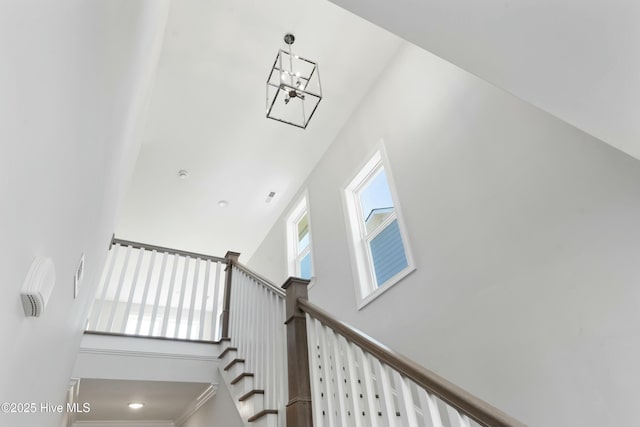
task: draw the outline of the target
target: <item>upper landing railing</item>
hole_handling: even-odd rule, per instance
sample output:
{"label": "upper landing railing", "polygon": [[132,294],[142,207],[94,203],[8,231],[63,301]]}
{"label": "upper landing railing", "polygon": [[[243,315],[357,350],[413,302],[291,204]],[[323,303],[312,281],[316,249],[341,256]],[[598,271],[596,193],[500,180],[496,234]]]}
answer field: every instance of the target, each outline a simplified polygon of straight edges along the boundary
{"label": "upper landing railing", "polygon": [[94,332],[208,341],[217,341],[221,336],[224,287],[226,275],[225,271],[228,260],[224,258],[194,253],[113,238],[104,272],[88,319],[87,332]]}

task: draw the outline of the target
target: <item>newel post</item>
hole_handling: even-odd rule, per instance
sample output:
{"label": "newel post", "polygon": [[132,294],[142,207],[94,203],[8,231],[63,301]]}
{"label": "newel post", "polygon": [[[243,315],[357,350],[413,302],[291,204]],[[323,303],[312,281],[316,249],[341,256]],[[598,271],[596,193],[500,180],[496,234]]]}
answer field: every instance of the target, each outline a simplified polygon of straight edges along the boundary
{"label": "newel post", "polygon": [[233,263],[238,261],[240,253],[231,251],[227,251],[225,258],[228,261],[225,269],[226,275],[225,282],[223,306],[222,319],[222,325],[221,338],[229,338],[229,320],[231,297],[232,270]]}
{"label": "newel post", "polygon": [[287,339],[288,378],[289,400],[286,407],[286,426],[291,427],[313,427],[312,417],[311,392],[306,319],[304,312],[300,310],[297,299],[308,299],[308,288],[309,280],[293,277],[289,277],[282,287],[286,292],[286,312],[285,319]]}

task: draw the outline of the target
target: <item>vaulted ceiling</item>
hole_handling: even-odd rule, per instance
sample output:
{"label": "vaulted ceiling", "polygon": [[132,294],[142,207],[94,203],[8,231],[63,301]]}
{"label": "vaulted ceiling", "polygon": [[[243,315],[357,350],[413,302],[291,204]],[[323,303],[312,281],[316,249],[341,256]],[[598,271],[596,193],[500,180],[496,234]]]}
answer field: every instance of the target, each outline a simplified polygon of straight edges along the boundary
{"label": "vaulted ceiling", "polygon": [[[477,2],[466,0],[398,0],[393,2],[356,0],[312,0],[233,1],[181,0],[172,3],[138,161],[116,232],[117,237],[219,255],[229,249],[242,252],[244,261],[251,255],[355,108],[405,39],[475,74],[636,158],[640,158],[640,59],[635,45],[640,38],[640,3],[623,0],[606,1],[496,0]],[[307,131],[265,119],[265,80],[286,31],[297,35],[294,51],[319,62],[325,96]],[[179,179],[178,170],[188,170],[188,179]],[[221,199],[230,202],[225,209],[217,205]],[[265,202],[270,192],[277,193],[270,203]]]}
{"label": "vaulted ceiling", "polygon": [[[179,0],[172,3],[139,157],[116,232],[117,237],[222,256],[228,250],[240,251],[245,260],[258,245],[360,101],[402,43],[401,39],[324,0],[306,0],[302,3],[289,0],[257,1],[211,0]],[[284,46],[283,37],[288,31],[296,35],[293,51],[318,62],[324,97],[306,131],[265,118],[266,80],[278,49]],[[189,171],[186,180],[178,177],[179,169]],[[277,193],[271,202],[266,202],[269,192]],[[229,201],[224,209],[218,205],[219,200]]]}

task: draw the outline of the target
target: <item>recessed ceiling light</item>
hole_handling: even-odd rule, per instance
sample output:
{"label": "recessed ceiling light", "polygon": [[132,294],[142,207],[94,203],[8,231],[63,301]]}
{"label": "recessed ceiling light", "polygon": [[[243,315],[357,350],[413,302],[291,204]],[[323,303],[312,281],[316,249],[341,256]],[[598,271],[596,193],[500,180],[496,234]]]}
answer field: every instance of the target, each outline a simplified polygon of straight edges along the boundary
{"label": "recessed ceiling light", "polygon": [[133,402],[128,404],[129,408],[132,409],[136,410],[141,408],[145,405],[143,403]]}
{"label": "recessed ceiling light", "polygon": [[224,208],[228,206],[229,204],[230,203],[226,200],[219,200],[218,202],[218,206],[222,208]]}
{"label": "recessed ceiling light", "polygon": [[178,177],[179,175],[180,179],[184,179],[188,178],[188,171],[183,169],[178,172]]}

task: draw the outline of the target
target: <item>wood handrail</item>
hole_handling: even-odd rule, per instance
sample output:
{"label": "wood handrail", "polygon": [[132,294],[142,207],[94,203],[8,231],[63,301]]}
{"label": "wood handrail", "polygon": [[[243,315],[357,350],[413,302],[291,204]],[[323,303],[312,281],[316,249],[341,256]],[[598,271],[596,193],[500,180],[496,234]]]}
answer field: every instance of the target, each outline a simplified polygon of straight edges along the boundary
{"label": "wood handrail", "polygon": [[347,339],[414,382],[419,386],[433,393],[448,404],[464,413],[482,425],[489,427],[526,427],[526,425],[520,422],[429,370],[396,352],[349,325],[336,319],[328,313],[304,299],[298,297],[297,302],[300,309]]}
{"label": "wood handrail", "polygon": [[250,276],[262,285],[282,298],[286,297],[285,296],[285,292],[280,288],[267,279],[251,270],[247,267],[237,261],[233,261],[232,266],[237,268],[245,273]]}
{"label": "wood handrail", "polygon": [[128,247],[147,250],[151,251],[155,250],[158,252],[178,255],[192,258],[196,258],[204,260],[209,260],[226,264],[227,262],[226,258],[180,250],[158,246],[137,242],[120,239],[113,237],[110,244],[110,247],[115,244]]}

